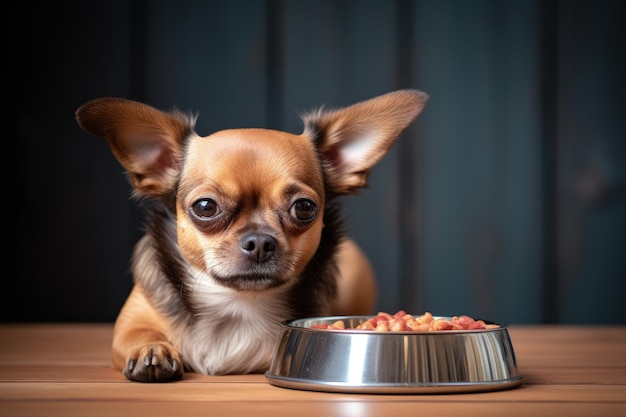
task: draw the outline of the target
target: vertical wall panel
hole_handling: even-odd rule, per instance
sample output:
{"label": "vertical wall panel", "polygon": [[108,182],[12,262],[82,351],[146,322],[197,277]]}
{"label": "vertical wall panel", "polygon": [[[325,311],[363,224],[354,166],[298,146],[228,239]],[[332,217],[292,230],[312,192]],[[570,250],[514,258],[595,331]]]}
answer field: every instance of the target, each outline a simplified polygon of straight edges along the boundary
{"label": "vertical wall panel", "polygon": [[419,238],[422,281],[418,298],[420,308],[447,314],[467,313],[482,317],[496,317],[503,321],[535,321],[538,311],[527,307],[531,304],[539,307],[541,272],[541,236],[540,183],[540,139],[537,115],[533,113],[537,90],[537,48],[535,15],[531,2],[502,3],[481,1],[468,3],[450,2],[421,2],[416,11],[417,40],[418,44],[417,71],[424,87],[432,95],[428,116],[421,133],[423,146],[419,150],[419,172],[412,174],[420,177],[420,203],[423,207],[422,229]]}
{"label": "vertical wall panel", "polygon": [[495,189],[494,212],[499,234],[493,280],[487,288],[493,288],[490,316],[509,322],[536,322],[541,320],[542,281],[550,277],[543,276],[544,246],[542,230],[545,223],[543,207],[542,144],[546,139],[541,134],[541,113],[540,98],[542,93],[540,79],[540,11],[535,1],[518,2],[499,2],[495,4],[494,41],[496,48],[494,107],[492,123],[496,128],[493,149],[496,166],[492,179]]}
{"label": "vertical wall panel", "polygon": [[626,61],[623,51],[616,53],[617,39],[626,39],[623,18],[626,14],[626,4],[616,1],[604,1],[591,4],[583,1],[563,2],[559,3],[559,77],[559,141],[558,150],[559,174],[558,215],[560,322],[623,322],[626,287],[626,180],[626,131],[624,102]]}
{"label": "vertical wall panel", "polygon": [[17,273],[5,281],[10,286],[3,292],[13,301],[2,303],[2,321],[108,321],[117,314],[131,286],[128,268],[132,245],[129,241],[132,222],[128,200],[130,189],[119,164],[112,156],[104,140],[82,132],[76,123],[74,113],[79,105],[99,95],[126,95],[129,87],[128,66],[129,10],[126,2],[89,3],[81,1],[39,4],[21,3],[5,15],[15,24],[9,44],[15,47],[16,56],[10,56],[9,70],[15,70],[15,77],[9,77],[10,93],[6,98],[16,116],[6,119],[15,135],[6,136],[16,140],[18,152],[10,153],[15,182],[15,219],[9,227],[15,232]]}
{"label": "vertical wall panel", "polygon": [[[348,105],[391,91],[396,88],[396,40],[394,3],[383,1],[300,1],[285,3],[286,28],[285,33],[285,123],[292,132],[301,132],[302,124],[296,117],[296,111],[307,110],[325,105],[329,108]],[[369,180],[369,188],[362,191],[361,195],[342,198],[347,218],[349,232],[371,259],[379,280],[379,309],[393,310],[399,305],[400,284],[398,280],[398,241],[397,204],[402,201],[402,194],[397,188],[395,165],[397,148],[393,149],[372,171]],[[404,136],[399,140],[412,140]]]}

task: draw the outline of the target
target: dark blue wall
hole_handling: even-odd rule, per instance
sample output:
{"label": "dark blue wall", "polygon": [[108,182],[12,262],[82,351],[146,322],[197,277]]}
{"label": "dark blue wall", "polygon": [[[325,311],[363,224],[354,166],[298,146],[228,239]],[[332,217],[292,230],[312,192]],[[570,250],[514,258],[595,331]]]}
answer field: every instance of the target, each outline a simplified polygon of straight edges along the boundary
{"label": "dark blue wall", "polygon": [[327,1],[66,1],[19,7],[17,31],[10,36],[9,125],[17,138],[16,191],[15,206],[4,205],[17,237],[17,277],[10,276],[5,293],[14,303],[2,306],[2,321],[112,321],[132,285],[128,269],[132,246],[141,234],[141,211],[128,199],[130,190],[121,168],[104,142],[81,131],[74,121],[74,110],[85,101],[100,96],[121,96],[147,102],[157,107],[197,112],[199,134],[232,127],[269,127],[300,133],[299,111],[323,105],[339,107],[399,88],[419,88],[432,96],[424,112],[370,176],[370,189],[345,201],[351,233],[369,255],[379,276],[379,310],[473,315],[508,323],[626,323],[626,166],[624,26],[625,7],[622,1]]}

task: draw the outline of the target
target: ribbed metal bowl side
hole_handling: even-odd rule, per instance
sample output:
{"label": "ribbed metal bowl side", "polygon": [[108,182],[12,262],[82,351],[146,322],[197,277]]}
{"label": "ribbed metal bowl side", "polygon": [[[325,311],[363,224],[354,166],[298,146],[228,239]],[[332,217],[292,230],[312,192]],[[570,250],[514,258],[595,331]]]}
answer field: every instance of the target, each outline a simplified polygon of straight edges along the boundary
{"label": "ribbed metal bowl side", "polygon": [[519,384],[521,380],[508,330],[504,327],[493,329],[473,331],[405,332],[380,332],[349,330],[342,331],[310,329],[311,324],[331,323],[338,319],[346,321],[349,328],[369,318],[358,316],[306,319],[283,323],[274,358],[266,375],[272,384],[291,387],[311,389],[360,391],[364,392],[398,388],[416,391],[426,387],[470,390],[497,389]]}

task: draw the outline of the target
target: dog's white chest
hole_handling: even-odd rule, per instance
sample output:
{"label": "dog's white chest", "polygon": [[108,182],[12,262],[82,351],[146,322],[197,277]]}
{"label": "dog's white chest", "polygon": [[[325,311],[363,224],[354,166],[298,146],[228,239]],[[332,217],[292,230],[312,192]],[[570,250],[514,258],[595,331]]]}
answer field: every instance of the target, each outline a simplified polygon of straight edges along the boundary
{"label": "dog's white chest", "polygon": [[270,294],[243,295],[229,290],[216,294],[212,294],[211,303],[201,306],[201,311],[193,325],[182,327],[175,337],[183,353],[183,360],[188,368],[196,372],[207,374],[238,374],[263,372],[269,368],[280,330],[280,322],[289,318],[289,313],[284,304],[282,295]]}

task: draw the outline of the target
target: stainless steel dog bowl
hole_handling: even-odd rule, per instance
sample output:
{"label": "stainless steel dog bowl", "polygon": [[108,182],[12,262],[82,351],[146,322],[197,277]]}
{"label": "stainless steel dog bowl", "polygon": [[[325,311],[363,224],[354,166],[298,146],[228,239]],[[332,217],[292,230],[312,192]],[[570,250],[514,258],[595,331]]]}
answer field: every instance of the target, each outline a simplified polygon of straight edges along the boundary
{"label": "stainless steel dog bowl", "polygon": [[312,329],[312,325],[333,323],[338,320],[343,320],[348,328],[354,328],[372,316],[337,316],[302,319],[283,322],[281,332],[270,368],[265,374],[270,383],[279,387],[332,392],[373,393],[445,393],[491,391],[511,388],[521,384],[522,376],[518,370],[513,347],[506,327],[481,330],[410,332],[379,332],[352,329],[340,330],[328,330]]}

